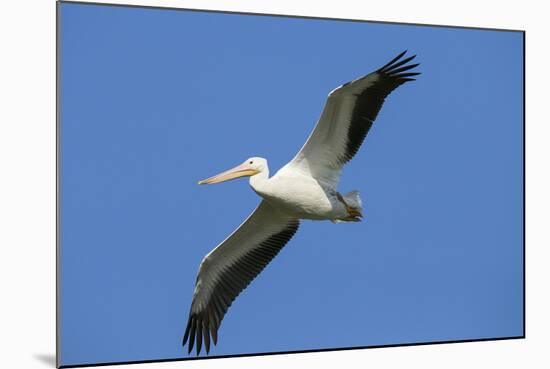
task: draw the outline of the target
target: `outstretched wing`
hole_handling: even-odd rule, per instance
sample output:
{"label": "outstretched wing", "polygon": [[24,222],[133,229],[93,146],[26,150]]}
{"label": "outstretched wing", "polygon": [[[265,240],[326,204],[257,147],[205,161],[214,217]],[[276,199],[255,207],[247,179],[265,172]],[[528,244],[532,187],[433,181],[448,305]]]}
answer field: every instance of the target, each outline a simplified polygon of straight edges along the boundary
{"label": "outstretched wing", "polygon": [[232,302],[267,265],[293,236],[299,227],[299,220],[288,216],[277,211],[264,200],[242,225],[223,242],[203,258],[199,269],[188,321],[183,340],[183,346],[189,340],[188,349],[190,353],[195,343],[197,356],[200,352],[203,338],[207,354],[210,348],[210,337],[217,344],[217,332],[223,318]]}
{"label": "outstretched wing", "polygon": [[336,187],[343,165],[352,159],[359,149],[383,104],[385,99],[392,91],[405,82],[413,81],[415,76],[421,74],[416,72],[407,72],[420,64],[408,64],[415,56],[400,59],[405,55],[405,51],[376,71],[365,76],[345,84],[332,91],[329,95],[318,123],[299,153],[284,167],[293,170],[299,170],[331,186]]}

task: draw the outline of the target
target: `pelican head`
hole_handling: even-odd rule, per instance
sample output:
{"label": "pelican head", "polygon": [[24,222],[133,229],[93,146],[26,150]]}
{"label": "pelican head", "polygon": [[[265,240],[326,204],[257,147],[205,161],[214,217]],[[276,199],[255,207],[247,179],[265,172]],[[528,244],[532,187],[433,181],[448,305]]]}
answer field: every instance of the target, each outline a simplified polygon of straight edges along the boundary
{"label": "pelican head", "polygon": [[245,176],[253,176],[262,172],[266,171],[267,167],[267,160],[263,158],[259,157],[251,157],[243,162],[243,163],[231,169],[225,171],[209,178],[202,180],[198,182],[199,185],[206,184],[213,184],[222,182],[234,179]]}

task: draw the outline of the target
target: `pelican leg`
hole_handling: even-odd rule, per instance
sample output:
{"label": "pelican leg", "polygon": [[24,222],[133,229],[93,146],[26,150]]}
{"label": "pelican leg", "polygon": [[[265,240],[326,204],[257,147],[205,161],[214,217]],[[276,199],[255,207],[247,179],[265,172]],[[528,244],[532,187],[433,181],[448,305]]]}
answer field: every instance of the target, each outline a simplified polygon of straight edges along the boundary
{"label": "pelican leg", "polygon": [[349,206],[348,205],[347,210],[349,214],[349,217],[354,218],[358,218],[357,221],[358,221],[363,217],[362,213],[358,209],[354,207]]}
{"label": "pelican leg", "polygon": [[342,195],[338,192],[337,191],[336,195],[339,201],[340,201],[345,205],[348,216],[344,218],[339,219],[339,220],[344,221],[348,221],[359,222],[363,216],[361,212],[358,208],[351,206],[347,204]]}

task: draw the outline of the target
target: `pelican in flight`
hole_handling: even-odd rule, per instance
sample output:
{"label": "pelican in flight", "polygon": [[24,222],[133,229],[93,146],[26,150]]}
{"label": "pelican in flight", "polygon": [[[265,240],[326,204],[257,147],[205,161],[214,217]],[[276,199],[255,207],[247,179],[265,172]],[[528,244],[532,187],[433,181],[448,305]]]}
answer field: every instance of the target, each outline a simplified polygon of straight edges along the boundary
{"label": "pelican in flight", "polygon": [[317,125],[297,155],[270,178],[267,160],[259,157],[251,157],[236,167],[199,182],[199,184],[214,184],[245,176],[249,177],[250,186],[262,199],[261,203],[245,221],[228,237],[203,258],[199,268],[188,320],[183,339],[183,346],[188,342],[188,350],[190,354],[196,342],[196,352],[199,356],[203,342],[208,355],[211,340],[217,345],[217,333],[224,316],[234,300],[279,252],[298,230],[301,219],[318,220],[329,220],[333,222],[356,222],[361,220],[361,200],[357,191],[341,194],[337,190],[342,168],[358,151],[386,98],[393,90],[421,73],[410,71],[418,65],[409,63],[416,56],[404,57],[406,50],[376,71],[341,86],[330,92]]}

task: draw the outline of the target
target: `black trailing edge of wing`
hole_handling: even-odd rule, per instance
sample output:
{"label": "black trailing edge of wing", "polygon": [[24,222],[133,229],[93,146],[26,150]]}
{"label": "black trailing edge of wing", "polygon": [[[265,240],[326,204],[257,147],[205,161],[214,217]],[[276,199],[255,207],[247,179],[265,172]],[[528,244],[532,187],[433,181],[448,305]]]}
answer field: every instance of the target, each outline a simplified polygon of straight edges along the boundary
{"label": "black trailing edge of wing", "polygon": [[417,67],[420,63],[407,64],[417,56],[415,55],[402,59],[407,51],[403,51],[388,63],[374,72],[360,79],[361,83],[367,82],[364,89],[356,94],[357,99],[353,109],[348,133],[346,149],[344,157],[340,159],[343,164],[351,160],[359,149],[378,114],[386,98],[391,92],[404,83],[416,80],[412,77],[422,74],[418,72],[407,72]]}
{"label": "black trailing edge of wing", "polygon": [[194,311],[192,306],[182,343],[183,347],[188,341],[188,353],[190,354],[196,344],[196,353],[198,357],[204,341],[205,352],[209,355],[211,338],[214,344],[217,344],[217,333],[224,316],[234,300],[271,261],[294,235],[299,227],[299,220],[291,220],[281,232],[272,235],[262,242],[255,248],[244,255],[227,267],[218,280],[213,292],[211,300],[199,311]]}

